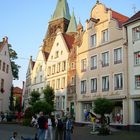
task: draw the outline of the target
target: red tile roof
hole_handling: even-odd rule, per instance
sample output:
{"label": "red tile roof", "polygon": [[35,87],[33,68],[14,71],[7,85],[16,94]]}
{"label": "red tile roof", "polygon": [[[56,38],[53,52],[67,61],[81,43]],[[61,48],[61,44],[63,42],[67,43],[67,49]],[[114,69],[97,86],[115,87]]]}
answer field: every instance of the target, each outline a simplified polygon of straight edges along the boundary
{"label": "red tile roof", "polygon": [[113,10],[111,10],[112,12],[112,18],[117,20],[118,22],[119,27],[121,28],[123,23],[125,23],[129,18],[128,17],[121,14]]}
{"label": "red tile roof", "polygon": [[48,52],[42,52],[46,60],[47,61],[49,54]]}
{"label": "red tile roof", "polygon": [[22,94],[22,89],[18,87],[14,87],[13,89],[13,93],[16,94]]}
{"label": "red tile roof", "polygon": [[73,35],[64,34],[63,32],[63,36],[65,40],[69,50],[74,46],[72,46],[73,44],[75,39]]}

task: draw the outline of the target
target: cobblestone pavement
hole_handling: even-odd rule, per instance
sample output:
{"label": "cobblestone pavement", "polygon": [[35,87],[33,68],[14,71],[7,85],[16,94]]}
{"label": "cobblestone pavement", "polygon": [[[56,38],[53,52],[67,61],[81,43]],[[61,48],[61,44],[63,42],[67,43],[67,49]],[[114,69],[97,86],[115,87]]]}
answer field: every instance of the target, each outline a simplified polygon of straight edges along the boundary
{"label": "cobblestone pavement", "polygon": [[[72,138],[72,140],[139,140],[140,138],[140,132],[123,131],[118,130],[116,131],[117,130],[112,130],[112,134],[107,136],[103,136],[95,135],[90,134],[91,128],[89,126],[83,127],[76,127],[75,125],[74,132]],[[20,140],[20,136],[30,137],[33,138],[36,131],[36,129],[35,128],[27,127],[19,125],[13,124],[0,124],[0,140],[9,140],[9,138],[11,135],[13,131],[17,131],[18,132],[18,136],[17,140]]]}

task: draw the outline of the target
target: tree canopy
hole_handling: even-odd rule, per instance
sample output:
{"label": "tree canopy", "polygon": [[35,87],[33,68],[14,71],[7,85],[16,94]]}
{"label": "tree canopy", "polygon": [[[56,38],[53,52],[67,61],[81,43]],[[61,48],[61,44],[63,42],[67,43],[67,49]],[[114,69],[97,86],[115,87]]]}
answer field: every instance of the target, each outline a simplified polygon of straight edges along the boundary
{"label": "tree canopy", "polygon": [[19,76],[18,75],[20,66],[19,65],[15,63],[15,61],[18,57],[16,51],[12,49],[12,48],[11,44],[8,44],[9,52],[11,64],[12,72],[14,79],[14,80],[19,78]]}
{"label": "tree canopy", "polygon": [[104,116],[104,114],[110,114],[112,111],[114,107],[114,105],[112,101],[108,99],[103,98],[99,98],[95,100],[94,103],[94,112],[101,115],[102,116]]}
{"label": "tree canopy", "polygon": [[34,105],[36,102],[40,100],[40,93],[37,91],[32,91],[30,95],[29,105],[30,103],[30,105]]}
{"label": "tree canopy", "polygon": [[45,101],[53,107],[54,105],[54,97],[55,97],[53,88],[49,86],[48,86],[43,90]]}

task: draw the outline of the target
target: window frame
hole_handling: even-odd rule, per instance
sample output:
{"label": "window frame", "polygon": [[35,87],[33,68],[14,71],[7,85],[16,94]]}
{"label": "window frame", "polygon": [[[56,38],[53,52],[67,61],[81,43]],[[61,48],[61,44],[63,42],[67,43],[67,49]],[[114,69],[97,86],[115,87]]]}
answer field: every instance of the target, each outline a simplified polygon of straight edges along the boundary
{"label": "window frame", "polygon": [[93,93],[97,92],[97,78],[92,78],[91,81],[91,93]]}
{"label": "window frame", "polygon": [[116,73],[118,74],[114,74],[114,90],[123,90],[123,74],[121,73]]}
{"label": "window frame", "polygon": [[[109,76],[102,76],[102,90],[103,92],[108,91],[109,91],[109,85],[110,87],[109,80]],[[105,79],[105,84],[103,83],[104,81]],[[107,82],[108,82],[108,83],[107,84]]]}

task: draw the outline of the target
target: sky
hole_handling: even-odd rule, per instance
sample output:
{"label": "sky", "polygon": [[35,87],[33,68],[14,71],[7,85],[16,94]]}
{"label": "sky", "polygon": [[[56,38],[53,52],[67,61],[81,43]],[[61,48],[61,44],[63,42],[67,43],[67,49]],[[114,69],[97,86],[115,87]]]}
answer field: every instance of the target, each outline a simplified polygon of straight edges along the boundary
{"label": "sky", "polygon": [[[14,86],[18,86],[22,88],[22,82],[26,80],[26,74],[28,66],[30,56],[32,56],[34,61],[36,59],[39,48],[40,47],[42,43],[48,27],[48,23],[55,9],[57,2],[57,0],[0,0],[0,34],[0,42],[5,35],[6,37],[7,35],[9,44],[11,44],[13,49],[17,52],[18,56],[16,63],[21,66],[20,70],[19,71],[19,80],[15,80],[14,82]],[[114,10],[126,16],[131,17],[136,12],[140,10],[140,1],[138,0],[100,0],[101,3],[105,4],[106,7]],[[67,0],[67,1],[69,5],[70,12],[71,14],[74,8],[74,10],[75,16],[78,24],[79,20],[80,18],[80,20],[84,27],[85,27],[85,21],[90,18],[90,13],[96,2],[96,0]]]}

